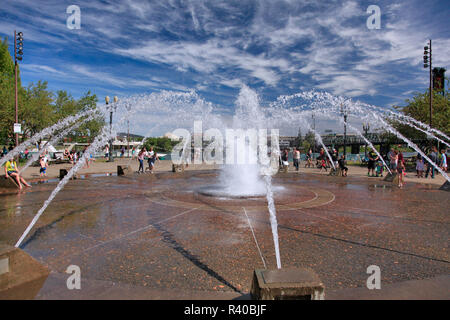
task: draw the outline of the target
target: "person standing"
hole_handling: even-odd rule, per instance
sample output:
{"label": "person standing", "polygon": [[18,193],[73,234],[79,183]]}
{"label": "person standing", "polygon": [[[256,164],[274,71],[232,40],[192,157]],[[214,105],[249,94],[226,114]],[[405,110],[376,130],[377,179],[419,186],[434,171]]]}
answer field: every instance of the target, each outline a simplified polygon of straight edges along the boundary
{"label": "person standing", "polygon": [[138,157],[139,165],[138,173],[144,173],[144,162],[146,150],[145,148],[142,148],[138,154],[137,159]]}
{"label": "person standing", "polygon": [[148,161],[148,171],[149,169],[150,173],[154,173],[151,171],[153,170],[155,158],[154,159],[155,151],[154,152],[153,147],[150,147],[150,148],[146,155],[147,155]]}
{"label": "person standing", "polygon": [[331,157],[334,165],[334,168],[337,168],[338,166],[338,154],[336,149],[333,149],[331,153]]}
{"label": "person standing", "polygon": [[419,153],[417,156],[416,163],[416,169],[418,179],[423,177],[424,167],[424,162],[422,157]]}
{"label": "person standing", "polygon": [[312,164],[312,149],[310,148],[307,153],[306,155],[306,159],[305,168],[307,167],[310,168]]}
{"label": "person standing", "polygon": [[448,164],[447,165],[447,160],[446,149],[442,149],[441,152],[442,159],[441,162],[441,169],[445,172],[447,172]]}
{"label": "person standing", "polygon": [[372,171],[372,172],[371,176],[374,177],[375,175],[375,169],[376,163],[379,158],[376,154],[372,148],[368,154],[368,171],[367,175],[370,176],[370,172]]}
{"label": "person standing", "polygon": [[298,149],[294,147],[293,152],[293,164],[297,172],[298,170],[299,172],[300,153],[300,151]]}
{"label": "person standing", "polygon": [[[425,179],[426,177],[427,179],[431,169],[431,178],[434,179],[435,173],[435,169],[433,165],[433,164],[428,161],[427,162],[427,170],[425,174]],[[430,153],[429,152],[428,158],[434,163],[438,162],[437,161],[437,148],[434,146],[433,146]]]}
{"label": "person standing", "polygon": [[397,166],[398,178],[398,187],[401,188],[402,188],[404,184],[403,179],[404,172],[405,170],[405,166],[404,161],[402,161],[398,160]]}
{"label": "person standing", "polygon": [[[403,155],[403,154],[400,150],[399,148],[398,153],[398,158],[397,165],[401,164],[399,163],[401,162],[403,166],[403,168],[402,172],[405,176],[406,174],[406,170],[405,161]],[[400,149],[400,144],[399,147]]]}
{"label": "person standing", "polygon": [[348,172],[348,167],[346,166],[345,155],[343,155],[342,154],[341,159],[338,160],[338,164],[341,171],[343,177],[346,177]]}
{"label": "person standing", "polygon": [[105,154],[105,158],[108,158],[109,156],[109,147],[107,144],[104,150]]}
{"label": "person standing", "polygon": [[46,177],[47,162],[46,162],[44,157],[42,154],[39,158],[40,170],[40,177]]}
{"label": "person standing", "polygon": [[284,169],[285,167],[286,169],[286,173],[287,171],[288,166],[289,168],[288,156],[289,158],[289,153],[288,149],[284,149],[281,155],[281,163]]}
{"label": "person standing", "polygon": [[159,161],[159,158],[156,151],[154,151],[150,159],[149,160],[150,171],[153,175],[153,171],[155,164],[156,161]]}
{"label": "person standing", "polygon": [[395,152],[394,148],[391,148],[391,149],[388,154],[389,162],[389,168],[392,173],[395,173],[397,170],[397,159],[398,159],[396,151]]}

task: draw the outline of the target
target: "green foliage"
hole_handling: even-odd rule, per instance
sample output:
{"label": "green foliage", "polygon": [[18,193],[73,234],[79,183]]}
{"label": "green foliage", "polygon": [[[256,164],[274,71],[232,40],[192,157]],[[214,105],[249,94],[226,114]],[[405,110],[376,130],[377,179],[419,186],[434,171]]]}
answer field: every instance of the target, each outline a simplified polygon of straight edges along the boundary
{"label": "green foliage", "polygon": [[298,134],[296,140],[295,138],[295,142],[294,142],[296,147],[298,148],[302,148],[303,146],[303,141],[304,141],[301,133],[301,129],[299,128]]}
{"label": "green foliage", "polygon": [[[450,134],[450,106],[449,93],[447,89],[444,94],[434,91],[433,95],[432,126],[448,135]],[[396,106],[395,108],[404,114],[409,116],[424,123],[429,124],[430,115],[429,108],[429,91],[422,93],[418,93],[411,99],[406,99],[406,106],[402,107]],[[397,122],[392,122],[395,128],[408,138],[417,139],[426,138],[425,134],[409,126],[401,124]]]}
{"label": "green foliage", "polygon": [[306,152],[308,152],[309,149],[314,147],[315,143],[315,136],[313,132],[312,131],[308,131],[301,143],[300,147]]}
{"label": "green foliage", "polygon": [[145,139],[144,145],[148,151],[150,147],[153,147],[156,152],[171,152],[174,146],[180,142],[176,141],[173,141],[166,137],[150,137]]}
{"label": "green foliage", "polygon": [[[60,120],[83,111],[94,109],[98,100],[96,96],[88,92],[78,100],[74,98],[65,91],[57,91],[55,94],[48,90],[48,82],[39,80],[36,84],[32,83],[26,88],[21,86],[20,77],[20,71],[18,67],[18,115],[19,121],[22,125],[23,136],[22,140],[30,137],[38,132]],[[14,144],[13,125],[15,121],[15,87],[14,62],[9,52],[7,37],[5,40],[0,42],[0,145]],[[68,135],[74,141],[82,140],[85,141],[91,141],[99,133],[105,122],[101,114],[98,113],[94,119],[87,122],[82,125],[73,132]]]}

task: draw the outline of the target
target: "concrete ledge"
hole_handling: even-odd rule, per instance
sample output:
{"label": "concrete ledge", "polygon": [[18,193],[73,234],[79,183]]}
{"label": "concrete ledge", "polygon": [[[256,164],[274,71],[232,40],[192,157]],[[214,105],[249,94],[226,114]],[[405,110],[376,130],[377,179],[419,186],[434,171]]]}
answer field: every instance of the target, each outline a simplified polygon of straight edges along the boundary
{"label": "concrete ledge", "polygon": [[397,173],[393,173],[393,174],[388,173],[384,179],[383,180],[383,181],[390,182],[395,183],[393,184],[398,184],[398,175]]}
{"label": "concrete ledge", "polygon": [[49,270],[22,250],[5,244],[0,244],[0,300],[23,300],[34,299],[43,285],[49,274]]}
{"label": "concrete ledge", "polygon": [[306,268],[286,268],[288,269],[266,270],[257,269],[254,272],[253,280],[251,290],[251,295],[253,299],[262,300],[324,300],[324,286],[317,275],[312,269]]}
{"label": "concrete ledge", "polygon": [[446,181],[439,189],[440,190],[446,191],[450,191],[450,182]]}
{"label": "concrete ledge", "polygon": [[342,172],[341,167],[340,169],[339,167],[335,169],[331,168],[330,167],[330,171],[329,176],[342,176]]}
{"label": "concrete ledge", "polygon": [[179,173],[184,172],[185,168],[184,164],[179,164],[181,165],[176,164],[172,164],[172,172],[176,172]]}
{"label": "concrete ledge", "polygon": [[17,189],[19,188],[17,184],[14,180],[13,178],[9,177],[6,179],[5,180],[5,175],[0,175],[0,187],[3,188],[10,188]]}
{"label": "concrete ledge", "polygon": [[289,169],[289,166],[286,166],[283,165],[279,166],[278,172],[281,173],[287,173]]}
{"label": "concrete ledge", "polygon": [[120,165],[118,166],[117,167],[117,175],[119,176],[128,175],[132,173],[131,167],[126,165],[122,166]]}

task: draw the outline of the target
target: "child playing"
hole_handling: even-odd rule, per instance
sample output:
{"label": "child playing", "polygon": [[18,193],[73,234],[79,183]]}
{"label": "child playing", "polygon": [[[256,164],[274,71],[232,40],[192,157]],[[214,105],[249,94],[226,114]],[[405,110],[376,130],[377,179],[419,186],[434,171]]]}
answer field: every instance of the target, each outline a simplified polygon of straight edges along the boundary
{"label": "child playing", "polygon": [[40,169],[40,177],[46,176],[47,161],[46,160],[44,155],[41,155],[39,159]]}
{"label": "child playing", "polygon": [[377,161],[376,170],[376,177],[380,177],[379,176],[383,177],[383,172],[384,166],[382,161],[380,160]]}
{"label": "child playing", "polygon": [[320,172],[322,172],[322,169],[325,169],[325,172],[327,172],[327,167],[326,160],[324,159],[322,159],[320,164]]}
{"label": "child playing", "polygon": [[424,167],[425,167],[423,159],[421,155],[419,153],[416,160],[416,170],[418,179],[423,177]]}

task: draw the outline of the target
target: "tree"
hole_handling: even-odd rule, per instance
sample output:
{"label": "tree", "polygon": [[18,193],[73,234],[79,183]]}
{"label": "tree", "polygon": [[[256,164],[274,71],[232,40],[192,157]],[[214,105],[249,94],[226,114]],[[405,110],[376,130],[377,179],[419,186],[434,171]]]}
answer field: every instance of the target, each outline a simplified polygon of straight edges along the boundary
{"label": "tree", "polygon": [[308,131],[304,138],[302,145],[303,149],[307,152],[312,147],[314,152],[315,140],[315,135],[311,130],[309,131]]}
{"label": "tree", "polygon": [[299,128],[298,135],[296,139],[295,140],[295,145],[297,148],[301,148],[303,145],[303,138],[301,132],[301,128]]}
{"label": "tree", "polygon": [[54,106],[52,106],[54,94],[47,90],[48,84],[46,81],[39,81],[35,84],[31,83],[26,89],[19,110],[19,119],[22,124],[22,130],[25,137],[30,137],[47,127],[55,123],[57,119],[54,112]]}
{"label": "tree", "polygon": [[[14,62],[9,52],[8,38],[6,36],[3,41],[0,41],[0,144],[13,144],[14,140],[13,125],[15,121],[15,71]],[[20,69],[18,66],[18,77],[17,81],[18,87],[18,94],[19,106],[23,99],[24,92],[21,86],[20,75]]]}
{"label": "tree", "polygon": [[171,152],[173,148],[173,146],[177,144],[179,142],[177,141],[173,141],[169,138],[165,137],[147,137],[143,145],[144,145],[148,151],[150,147],[153,147],[155,151],[160,152]]}
{"label": "tree", "polygon": [[[447,89],[443,95],[435,91],[433,93],[432,127],[441,131],[448,135],[450,134],[450,106],[449,93]],[[394,108],[400,111],[404,114],[424,123],[429,124],[430,113],[429,112],[429,91],[422,93],[416,93],[412,99],[406,99],[406,106],[401,107],[396,105]],[[402,124],[396,121],[391,121],[391,124],[401,133],[407,138],[416,139],[425,139],[427,135],[407,125]]]}

